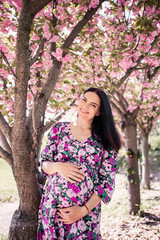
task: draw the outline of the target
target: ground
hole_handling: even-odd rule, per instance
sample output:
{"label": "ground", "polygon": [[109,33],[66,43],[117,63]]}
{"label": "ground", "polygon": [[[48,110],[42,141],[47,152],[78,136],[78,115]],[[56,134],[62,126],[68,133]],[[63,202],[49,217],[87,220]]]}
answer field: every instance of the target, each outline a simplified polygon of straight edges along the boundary
{"label": "ground", "polygon": [[[122,175],[117,178],[116,184],[117,186],[114,195],[110,204],[110,206],[103,206],[102,225],[101,227],[103,235],[103,240],[160,240],[160,190],[159,177],[154,179],[151,183],[151,190],[145,190],[141,189],[141,212],[136,216],[132,216],[127,213],[127,208],[128,200],[127,193],[128,195],[127,186],[122,185],[126,182]],[[109,209],[106,211],[107,207]],[[120,185],[119,183],[120,180]]]}
{"label": "ground", "polygon": [[0,202],[0,224],[1,222],[0,227],[0,234],[7,235],[8,233],[9,228],[12,216],[14,212],[18,207],[18,201],[13,201],[15,202]]}
{"label": "ground", "polygon": [[[151,186],[151,190],[141,190],[142,212],[136,216],[129,216],[127,212],[127,206],[128,202],[126,182],[126,176],[118,174],[116,181],[116,189],[113,196],[112,201],[107,205],[102,204],[102,218],[101,231],[103,236],[103,240],[160,240],[160,187],[158,179],[153,179]],[[1,237],[7,235],[10,223],[11,217],[14,211],[18,206],[18,200],[13,202],[0,202],[0,240],[6,239],[8,238]]]}

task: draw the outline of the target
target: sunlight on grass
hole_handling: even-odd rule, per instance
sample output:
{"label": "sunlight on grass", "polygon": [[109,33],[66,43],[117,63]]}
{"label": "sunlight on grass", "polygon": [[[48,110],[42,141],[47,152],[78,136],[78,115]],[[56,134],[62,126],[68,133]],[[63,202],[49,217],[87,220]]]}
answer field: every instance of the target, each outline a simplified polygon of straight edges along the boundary
{"label": "sunlight on grass", "polygon": [[11,167],[2,159],[0,159],[0,201],[11,201],[17,199],[18,199],[18,194],[16,184],[13,175]]}
{"label": "sunlight on grass", "polygon": [[113,194],[112,200],[111,201],[108,205],[102,204],[102,223],[103,221],[103,214],[105,214],[105,220],[107,216],[108,220],[110,218],[126,215],[127,213],[128,198],[128,194],[126,184],[127,179],[126,178],[124,175],[117,174],[116,179],[115,190]]}
{"label": "sunlight on grass", "polygon": [[6,235],[0,234],[0,240],[8,240],[8,237]]}

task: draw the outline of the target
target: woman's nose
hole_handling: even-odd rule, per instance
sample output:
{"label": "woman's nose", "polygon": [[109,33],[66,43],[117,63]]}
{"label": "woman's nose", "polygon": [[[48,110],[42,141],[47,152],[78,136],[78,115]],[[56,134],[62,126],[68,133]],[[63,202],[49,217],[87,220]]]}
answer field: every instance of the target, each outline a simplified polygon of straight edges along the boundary
{"label": "woman's nose", "polygon": [[83,106],[84,110],[88,110],[88,106],[89,107],[87,103],[86,102]]}

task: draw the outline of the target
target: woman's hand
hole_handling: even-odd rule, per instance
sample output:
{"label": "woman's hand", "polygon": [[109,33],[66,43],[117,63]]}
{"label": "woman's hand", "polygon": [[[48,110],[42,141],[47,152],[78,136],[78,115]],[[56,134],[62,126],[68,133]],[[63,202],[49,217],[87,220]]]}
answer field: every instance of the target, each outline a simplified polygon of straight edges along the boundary
{"label": "woman's hand", "polygon": [[61,217],[57,220],[64,222],[64,224],[71,224],[79,220],[84,217],[84,216],[88,214],[88,212],[84,206],[80,207],[81,206],[74,206],[72,207],[60,209],[57,209],[60,211],[56,213]]}
{"label": "woman's hand", "polygon": [[85,175],[80,169],[80,167],[74,164],[70,163],[57,162],[57,171],[61,176],[62,177],[66,179],[67,180],[72,183],[76,183],[77,181],[80,182],[85,179]]}

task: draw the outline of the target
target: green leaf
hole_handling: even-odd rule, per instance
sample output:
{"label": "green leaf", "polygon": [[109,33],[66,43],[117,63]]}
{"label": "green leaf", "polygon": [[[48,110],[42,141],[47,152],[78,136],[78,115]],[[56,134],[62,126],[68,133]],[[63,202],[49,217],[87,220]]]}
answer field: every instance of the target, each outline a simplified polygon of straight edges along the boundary
{"label": "green leaf", "polygon": [[75,89],[71,89],[71,91],[74,95],[76,91],[75,90]]}
{"label": "green leaf", "polygon": [[65,80],[64,83],[69,84],[71,82],[69,80]]}

